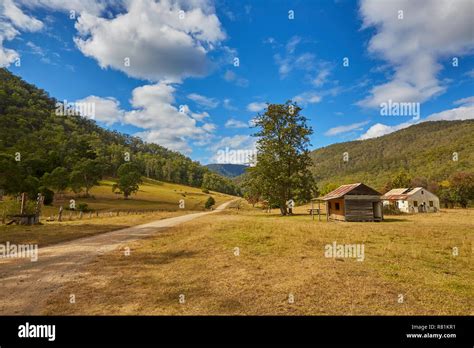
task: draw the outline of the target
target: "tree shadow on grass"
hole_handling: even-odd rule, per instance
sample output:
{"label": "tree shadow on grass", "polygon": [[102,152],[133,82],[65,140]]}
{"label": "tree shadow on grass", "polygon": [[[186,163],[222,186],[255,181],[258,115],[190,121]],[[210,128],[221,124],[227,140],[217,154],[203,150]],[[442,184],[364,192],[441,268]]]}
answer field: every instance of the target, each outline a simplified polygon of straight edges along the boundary
{"label": "tree shadow on grass", "polygon": [[383,223],[384,222],[408,222],[408,220],[407,219],[397,218],[390,218],[392,217],[388,218],[384,217]]}

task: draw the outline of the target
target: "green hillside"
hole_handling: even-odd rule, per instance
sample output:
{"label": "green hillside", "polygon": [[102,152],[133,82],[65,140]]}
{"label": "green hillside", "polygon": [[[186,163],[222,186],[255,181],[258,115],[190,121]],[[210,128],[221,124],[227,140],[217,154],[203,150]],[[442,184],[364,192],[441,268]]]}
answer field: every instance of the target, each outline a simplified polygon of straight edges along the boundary
{"label": "green hillside", "polygon": [[[194,210],[201,211],[205,210],[205,202],[210,195],[216,200],[216,206],[224,202],[233,198],[233,196],[211,191],[205,194],[201,189],[178,184],[162,182],[151,179],[146,179],[140,185],[139,190],[128,199],[124,201],[123,197],[112,192],[112,186],[116,181],[110,178],[101,181],[99,185],[90,190],[91,197],[77,197],[71,192],[66,192],[55,200],[54,204],[44,207],[42,212],[45,217],[53,214],[57,214],[59,206],[68,207],[70,198],[75,198],[76,205],[87,204],[88,209],[94,211],[122,211],[126,210],[135,211],[153,210],[174,211],[185,211]],[[184,201],[183,209],[179,207],[180,199]],[[2,206],[1,201],[0,204],[0,213]]]}
{"label": "green hillside", "polygon": [[[413,177],[422,177],[435,181],[444,180],[456,171],[474,171],[474,120],[466,120],[464,121],[446,121],[424,122],[378,138],[335,144],[315,150],[311,154],[314,164],[312,169],[319,187],[332,183],[339,184],[362,182],[379,189],[403,168]],[[344,162],[343,157],[345,151],[349,156],[348,162]],[[458,161],[453,161],[453,152],[458,153]]]}

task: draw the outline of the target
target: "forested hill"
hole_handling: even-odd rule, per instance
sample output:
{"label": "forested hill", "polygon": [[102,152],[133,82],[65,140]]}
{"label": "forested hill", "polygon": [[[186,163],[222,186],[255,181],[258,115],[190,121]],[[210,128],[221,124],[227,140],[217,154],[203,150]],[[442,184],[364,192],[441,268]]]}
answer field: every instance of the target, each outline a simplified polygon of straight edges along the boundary
{"label": "forested hill", "polygon": [[[474,120],[466,120],[464,121],[444,121],[424,122],[381,137],[366,140],[341,143],[314,150],[311,154],[314,164],[312,170],[315,176],[319,187],[329,184],[344,184],[358,182],[363,182],[376,188],[380,189],[401,170],[406,172],[413,178],[424,178],[434,181],[446,180],[454,172],[474,170]],[[457,153],[458,161],[453,161],[453,153]],[[343,156],[346,151],[348,156],[348,160],[346,163]]]}
{"label": "forested hill", "polygon": [[[56,100],[48,96],[46,92],[22,80],[5,69],[0,69],[0,188],[7,193],[29,192],[34,193],[42,184],[41,179],[46,173],[50,173],[60,167],[62,172],[81,174],[75,178],[86,177],[88,172],[102,177],[111,176],[115,177],[118,169],[126,160],[126,153],[130,153],[130,162],[135,164],[143,175],[154,179],[204,188],[236,195],[237,190],[230,180],[211,172],[207,168],[179,153],[171,151],[159,145],[146,143],[139,138],[104,129],[98,126],[95,121],[79,116],[59,116],[55,114]],[[76,189],[80,183],[75,183]]]}
{"label": "forested hill", "polygon": [[224,176],[233,178],[243,174],[249,166],[238,164],[233,164],[227,163],[225,164],[210,164],[206,165],[207,168],[212,171],[219,174]]}

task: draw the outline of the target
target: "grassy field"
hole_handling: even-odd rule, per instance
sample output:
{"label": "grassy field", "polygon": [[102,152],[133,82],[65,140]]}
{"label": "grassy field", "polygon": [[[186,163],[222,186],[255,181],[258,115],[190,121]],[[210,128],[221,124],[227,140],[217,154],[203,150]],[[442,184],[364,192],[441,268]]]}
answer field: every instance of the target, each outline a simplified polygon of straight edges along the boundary
{"label": "grassy field", "polygon": [[211,194],[216,201],[217,205],[229,199],[231,196],[216,192],[204,193],[201,189],[177,184],[162,182],[150,179],[145,179],[141,185],[139,191],[126,200],[122,196],[112,192],[113,180],[105,180],[101,181],[99,186],[93,187],[90,192],[91,197],[87,198],[83,197],[78,197],[72,193],[66,194],[61,201],[57,201],[51,206],[44,207],[43,211],[43,215],[47,216],[53,214],[57,214],[60,205],[67,207],[71,198],[75,199],[76,206],[82,203],[88,204],[88,208],[101,211],[134,210],[159,210],[174,211],[178,210],[179,202],[182,198],[185,202],[185,206],[184,210],[204,210],[204,203]]}
{"label": "grassy field", "polygon": [[[147,179],[140,187],[139,193],[126,200],[112,192],[113,181],[103,181],[91,190],[91,198],[79,198],[70,193],[66,193],[63,198],[52,205],[43,207],[41,225],[28,226],[10,225],[0,225],[0,244],[7,242],[19,244],[37,244],[41,247],[52,244],[120,229],[161,219],[204,210],[204,203],[211,194],[216,202],[216,206],[235,197],[215,192],[203,193],[201,189],[175,184],[161,182]],[[80,221],[79,214],[75,211],[73,218],[69,220],[70,211],[64,210],[62,223],[57,221],[57,217],[59,206],[67,207],[73,197],[76,201],[76,206],[81,203],[88,203],[88,208],[94,210],[94,214],[85,213]],[[178,204],[181,199],[186,203],[182,210]],[[56,215],[55,221],[50,222],[45,218]],[[107,216],[104,212],[114,212],[112,216]],[[96,217],[96,210],[103,214]],[[123,214],[116,216],[119,210]],[[145,213],[145,210],[154,211]]]}
{"label": "grassy field", "polygon": [[132,215],[94,218],[90,220],[86,218],[81,220],[58,222],[46,222],[41,225],[24,226],[16,225],[6,226],[0,224],[0,245],[8,242],[16,244],[37,244],[41,247],[75,239],[112,231],[161,219],[177,216],[189,213],[192,211],[181,211],[165,212],[143,213]]}
{"label": "grassy field", "polygon": [[[104,255],[86,267],[76,280],[54,294],[48,301],[47,314],[88,314],[215,315],[410,315],[473,314],[474,298],[473,245],[474,210],[448,210],[433,214],[407,215],[392,217],[381,223],[357,223],[314,221],[307,215],[283,217],[247,207],[233,209],[211,216],[207,216],[168,230],[152,238],[135,243],[131,256],[126,257],[119,251]],[[362,262],[349,258],[328,258],[324,256],[325,246],[335,241],[339,244],[364,244],[366,256]],[[76,303],[71,305],[68,301],[70,293],[76,294]],[[458,255],[452,253],[457,247]],[[296,210],[304,212],[304,207]]]}

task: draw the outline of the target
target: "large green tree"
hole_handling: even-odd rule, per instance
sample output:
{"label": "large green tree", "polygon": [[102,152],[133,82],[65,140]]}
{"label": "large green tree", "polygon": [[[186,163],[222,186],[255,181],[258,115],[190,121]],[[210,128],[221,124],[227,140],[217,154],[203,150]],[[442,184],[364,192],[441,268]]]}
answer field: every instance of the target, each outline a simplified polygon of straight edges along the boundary
{"label": "large green tree", "polygon": [[248,173],[242,174],[242,180],[241,185],[243,188],[243,197],[254,207],[258,203],[262,201],[262,183],[260,182],[261,178],[256,175],[252,175]]}
{"label": "large green tree", "polygon": [[455,203],[459,204],[462,208],[466,208],[470,201],[474,200],[474,173],[470,172],[460,172],[452,175],[450,179],[450,184],[451,196]]}
{"label": "large green tree", "polygon": [[62,167],[57,167],[50,173],[45,173],[41,180],[42,184],[49,189],[53,190],[55,193],[60,194],[65,191],[69,184],[69,174],[66,168]]}
{"label": "large green tree", "polygon": [[259,130],[253,135],[257,137],[257,152],[256,165],[249,169],[250,180],[259,184],[262,198],[268,201],[270,205],[279,207],[282,215],[292,214],[292,208],[286,204],[291,200],[298,202],[306,202],[312,197],[316,187],[313,177],[309,169],[312,163],[309,154],[309,138],[313,130],[308,126],[306,117],[301,114],[301,108],[295,103],[288,101],[284,104],[269,104],[264,113],[258,115],[255,119],[255,125]]}
{"label": "large green tree", "polygon": [[70,176],[70,185],[74,192],[78,193],[85,189],[85,197],[89,196],[89,190],[94,186],[99,184],[99,180],[102,178],[102,174],[105,166],[97,160],[88,159],[84,159],[76,164],[73,169]]}
{"label": "large green tree", "polygon": [[120,166],[117,171],[118,175],[118,179],[117,183],[113,185],[112,189],[114,192],[117,191],[123,194],[125,199],[128,199],[129,196],[139,190],[139,185],[142,181],[140,172],[138,168],[135,164],[131,163],[125,163]]}
{"label": "large green tree", "polygon": [[20,166],[18,164],[10,154],[4,154],[0,153],[0,189],[6,194],[16,194],[20,193],[22,189],[23,177]]}

